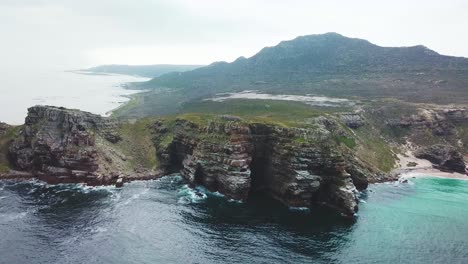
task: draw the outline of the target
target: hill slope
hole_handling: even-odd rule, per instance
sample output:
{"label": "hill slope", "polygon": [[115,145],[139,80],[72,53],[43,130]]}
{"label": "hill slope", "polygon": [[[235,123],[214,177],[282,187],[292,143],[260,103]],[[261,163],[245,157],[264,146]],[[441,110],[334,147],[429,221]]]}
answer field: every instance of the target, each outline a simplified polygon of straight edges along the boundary
{"label": "hill slope", "polygon": [[133,107],[133,114],[150,115],[171,112],[176,108],[180,108],[182,103],[224,92],[236,92],[246,90],[256,90],[264,92],[280,94],[317,94],[330,96],[368,98],[374,99],[391,97],[411,102],[438,103],[442,104],[453,103],[468,103],[468,59],[441,55],[423,46],[403,47],[381,47],[361,39],[348,38],[335,33],[305,36],[282,42],[276,46],[265,48],[250,58],[240,58],[231,63],[219,62],[187,72],[166,74],[142,84],[141,88],[154,90],[140,96],[137,106],[143,104],[143,107]]}

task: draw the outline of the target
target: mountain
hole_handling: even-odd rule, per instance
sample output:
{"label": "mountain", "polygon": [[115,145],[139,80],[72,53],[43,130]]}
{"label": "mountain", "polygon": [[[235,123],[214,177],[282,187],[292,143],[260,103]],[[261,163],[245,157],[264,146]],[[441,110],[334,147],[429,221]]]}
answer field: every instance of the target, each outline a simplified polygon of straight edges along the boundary
{"label": "mountain", "polygon": [[160,64],[158,65],[103,65],[82,70],[85,71],[95,73],[108,73],[117,74],[134,75],[153,78],[172,72],[181,72],[188,71],[204,66],[202,65],[174,65]]}
{"label": "mountain", "polygon": [[349,97],[365,99],[394,98],[410,102],[446,104],[453,103],[468,103],[468,59],[442,55],[424,46],[400,47],[382,47],[361,39],[349,38],[336,33],[326,33],[326,34],[303,36],[288,41],[284,41],[273,47],[266,47],[250,58],[241,57],[231,63],[219,62],[187,72],[179,73],[168,73],[141,84],[141,88],[148,89],[153,91],[139,96],[141,106],[133,107],[131,115],[150,115],[173,112],[185,102],[208,97],[218,93],[254,90],[276,94],[295,94],[299,95],[312,94],[341,97]]}

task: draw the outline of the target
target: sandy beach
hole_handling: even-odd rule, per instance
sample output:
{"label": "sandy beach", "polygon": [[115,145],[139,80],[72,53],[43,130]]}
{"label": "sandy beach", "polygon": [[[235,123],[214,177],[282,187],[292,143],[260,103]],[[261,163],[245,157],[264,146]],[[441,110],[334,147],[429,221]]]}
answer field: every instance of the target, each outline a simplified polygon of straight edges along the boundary
{"label": "sandy beach", "polygon": [[416,158],[411,151],[407,151],[404,155],[400,154],[397,155],[399,159],[398,168],[394,170],[394,173],[400,175],[400,179],[407,179],[417,177],[431,177],[448,178],[455,179],[468,180],[468,175],[454,172],[447,172],[439,170],[433,167],[432,163],[428,160]]}

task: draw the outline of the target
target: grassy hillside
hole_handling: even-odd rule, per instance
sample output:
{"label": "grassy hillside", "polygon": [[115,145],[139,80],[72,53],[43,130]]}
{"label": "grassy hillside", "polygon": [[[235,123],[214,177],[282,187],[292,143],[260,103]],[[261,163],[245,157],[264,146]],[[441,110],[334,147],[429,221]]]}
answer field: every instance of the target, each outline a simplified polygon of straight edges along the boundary
{"label": "grassy hillside", "polygon": [[305,36],[282,42],[276,46],[265,48],[251,58],[240,58],[231,63],[219,62],[187,72],[165,74],[148,82],[140,83],[139,88],[151,90],[135,96],[137,99],[132,107],[118,111],[121,116],[143,116],[158,115],[177,112],[184,103],[225,92],[237,92],[247,90],[255,90],[275,94],[314,94],[341,97],[354,97],[364,99],[395,98],[409,102],[446,104],[451,103],[468,104],[468,59],[441,55],[423,46],[405,47],[380,47],[365,40],[348,38],[335,33]]}
{"label": "grassy hillside", "polygon": [[[12,140],[15,138],[19,131],[21,127],[19,126],[14,126],[16,127],[10,126],[12,127],[5,127],[5,129],[0,128],[0,173],[6,172],[9,170],[10,166],[8,159],[8,148]],[[1,122],[0,125],[2,125]]]}

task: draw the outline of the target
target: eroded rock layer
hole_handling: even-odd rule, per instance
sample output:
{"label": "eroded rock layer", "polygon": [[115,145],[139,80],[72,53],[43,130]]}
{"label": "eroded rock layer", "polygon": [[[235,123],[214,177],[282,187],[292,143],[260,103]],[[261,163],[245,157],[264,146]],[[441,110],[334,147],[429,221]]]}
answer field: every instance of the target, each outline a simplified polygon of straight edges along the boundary
{"label": "eroded rock layer", "polygon": [[[218,191],[230,198],[247,201],[250,193],[261,191],[289,206],[296,207],[309,207],[320,204],[331,207],[346,215],[353,215],[357,210],[357,191],[351,175],[346,171],[347,163],[335,139],[340,128],[330,120],[318,118],[315,129],[288,128],[272,125],[221,120],[200,124],[181,119],[169,122],[159,122],[155,123],[157,150],[161,165],[172,171],[179,171],[190,183],[203,185],[213,191]],[[359,186],[365,188],[367,184],[366,178],[360,178]],[[331,128],[337,128],[334,132]]]}
{"label": "eroded rock layer", "polygon": [[418,158],[426,159],[433,163],[436,167],[442,170],[449,171],[453,171],[461,173],[466,173],[465,162],[464,164],[463,156],[457,149],[451,146],[438,144],[427,147],[421,148],[417,151],[416,150],[415,156]]}
{"label": "eroded rock layer", "polygon": [[114,120],[85,112],[55,107],[43,106],[36,106],[28,109],[28,114],[23,127],[19,135],[9,148],[10,158],[16,170],[31,172],[34,176],[52,183],[83,182],[94,185],[114,183],[119,178],[137,175],[131,168],[134,164],[130,164],[129,159],[115,143],[119,141],[120,137],[117,133],[119,126]]}

